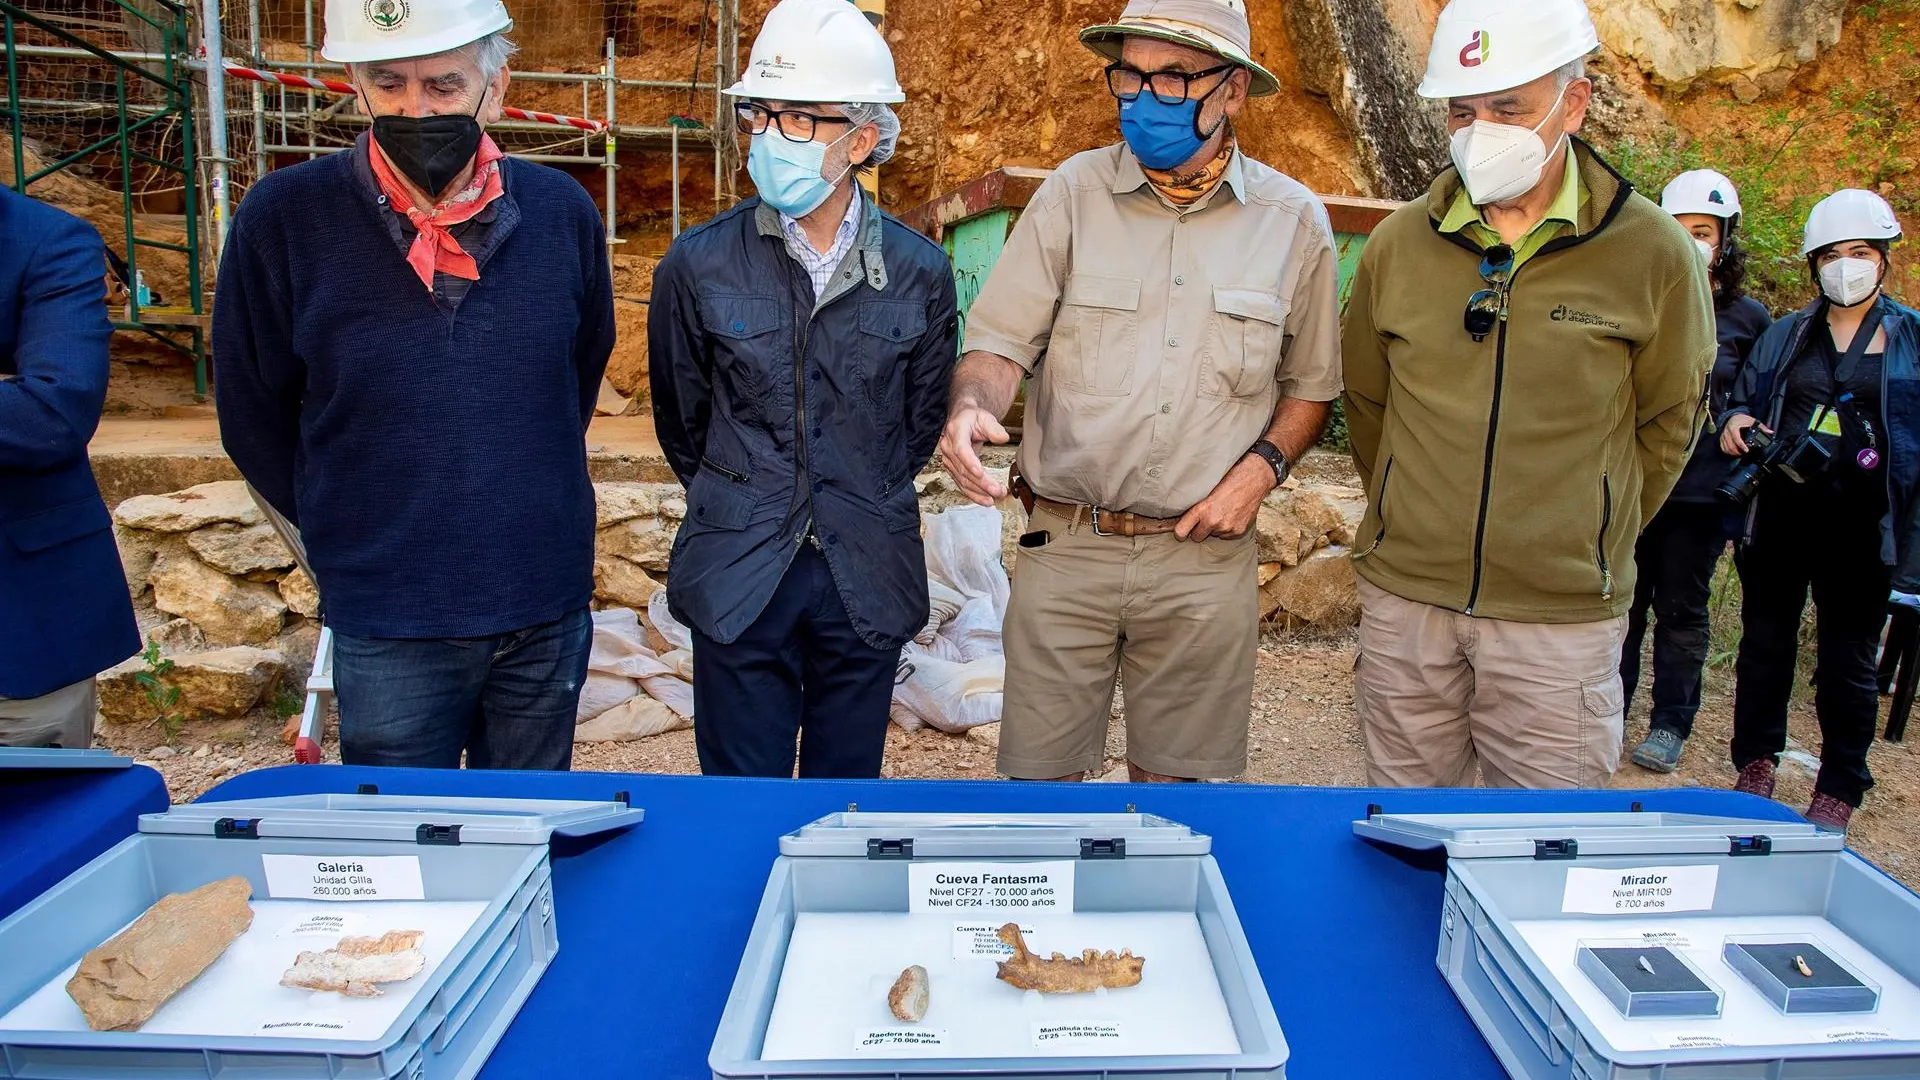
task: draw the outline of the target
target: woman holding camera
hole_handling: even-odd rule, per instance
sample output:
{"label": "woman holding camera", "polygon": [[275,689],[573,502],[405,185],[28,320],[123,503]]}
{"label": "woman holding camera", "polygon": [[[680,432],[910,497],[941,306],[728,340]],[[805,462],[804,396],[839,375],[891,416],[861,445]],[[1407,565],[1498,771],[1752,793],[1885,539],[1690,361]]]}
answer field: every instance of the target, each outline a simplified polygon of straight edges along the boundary
{"label": "woman holding camera", "polygon": [[[1700,704],[1702,674],[1709,646],[1709,598],[1713,572],[1732,535],[1728,508],[1713,492],[1734,462],[1719,447],[1709,424],[1668,500],[1641,533],[1635,552],[1639,575],[1621,655],[1620,674],[1629,708],[1641,670],[1641,649],[1650,609],[1654,616],[1652,712],[1649,734],[1632,752],[1631,761],[1642,767],[1665,774],[1676,769]],[[1676,176],[1662,191],[1661,206],[1691,233],[1712,276],[1719,350],[1709,381],[1709,416],[1724,409],[1735,378],[1771,318],[1765,307],[1743,292],[1747,256],[1737,236],[1742,210],[1735,187],[1723,174],[1710,170],[1695,170]]]}
{"label": "woman holding camera", "polygon": [[1815,705],[1822,733],[1821,764],[1807,818],[1822,826],[1844,830],[1872,782],[1867,763],[1878,716],[1875,653],[1891,586],[1907,593],[1920,587],[1920,315],[1881,293],[1889,273],[1889,248],[1902,232],[1886,200],[1867,190],[1842,190],[1816,204],[1807,221],[1802,252],[1822,294],[1810,305],[1776,323],[1763,335],[1735,386],[1719,442],[1726,453],[1743,458],[1721,487],[1730,498],[1755,496],[1747,542],[1736,556],[1743,586],[1743,638],[1737,658],[1732,758],[1740,771],[1735,790],[1771,797],[1778,755],[1785,744],[1801,614],[1811,587],[1817,618]]}

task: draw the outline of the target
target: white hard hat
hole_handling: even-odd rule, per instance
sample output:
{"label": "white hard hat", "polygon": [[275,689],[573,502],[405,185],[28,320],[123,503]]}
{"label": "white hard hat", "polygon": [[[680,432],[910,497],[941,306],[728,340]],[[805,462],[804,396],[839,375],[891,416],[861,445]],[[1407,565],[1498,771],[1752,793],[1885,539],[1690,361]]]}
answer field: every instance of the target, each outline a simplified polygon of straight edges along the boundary
{"label": "white hard hat", "polygon": [[336,63],[366,63],[429,56],[450,51],[512,28],[513,22],[501,0],[326,0],[323,58]]}
{"label": "white hard hat", "polygon": [[1438,99],[1480,96],[1518,87],[1551,73],[1599,47],[1597,31],[1584,0],[1451,0],[1438,17],[1424,78],[1417,91],[1423,98]]}
{"label": "white hard hat", "polygon": [[1828,196],[1815,205],[1807,219],[1801,253],[1804,257],[1828,245],[1850,240],[1899,240],[1903,232],[1889,204],[1875,192],[1859,189],[1843,189]]}
{"label": "white hard hat", "polygon": [[1701,169],[1682,173],[1669,182],[1662,191],[1660,205],[1671,215],[1700,214],[1718,217],[1737,227],[1743,211],[1735,187],[1727,177],[1713,170]]}
{"label": "white hard hat", "polygon": [[752,46],[749,63],[741,79],[725,91],[729,96],[795,102],[897,103],[905,100],[889,48],[875,26],[849,0],[781,0],[769,12]]}

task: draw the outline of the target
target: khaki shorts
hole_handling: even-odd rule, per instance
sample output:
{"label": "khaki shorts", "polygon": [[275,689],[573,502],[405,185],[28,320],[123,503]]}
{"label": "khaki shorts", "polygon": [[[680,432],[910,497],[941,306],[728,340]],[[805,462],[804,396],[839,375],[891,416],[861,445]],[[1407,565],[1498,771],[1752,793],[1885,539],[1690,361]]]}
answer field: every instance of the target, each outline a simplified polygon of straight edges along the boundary
{"label": "khaki shorts", "polygon": [[1075,527],[1068,518],[1037,507],[1028,528],[1052,534],[1045,546],[1020,548],[1004,633],[1006,676],[998,768],[1014,778],[1043,779],[1096,770],[1102,765],[1116,675],[1123,680],[1128,760],[1141,768],[1173,777],[1221,779],[1244,773],[1259,629],[1256,542],[1252,530],[1240,538],[1188,542],[1168,534],[1128,538],[1096,535],[1086,520]]}
{"label": "khaki shorts", "polygon": [[1357,582],[1362,608],[1354,697],[1366,746],[1368,783],[1372,786],[1469,787],[1481,778],[1490,787],[1553,788],[1606,787],[1619,764],[1625,709],[1618,669],[1626,617],[1576,624],[1523,623],[1479,618],[1402,598],[1362,579]]}
{"label": "khaki shorts", "polygon": [[92,749],[97,710],[97,695],[94,680],[89,678],[34,699],[15,699],[0,697],[0,746],[39,748]]}

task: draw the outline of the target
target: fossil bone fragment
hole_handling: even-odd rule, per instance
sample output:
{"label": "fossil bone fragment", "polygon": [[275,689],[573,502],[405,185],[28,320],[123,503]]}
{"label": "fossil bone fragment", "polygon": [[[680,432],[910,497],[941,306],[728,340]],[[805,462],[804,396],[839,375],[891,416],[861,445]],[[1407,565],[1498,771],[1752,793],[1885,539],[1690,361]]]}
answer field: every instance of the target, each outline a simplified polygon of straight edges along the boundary
{"label": "fossil bone fragment", "polygon": [[127,928],[87,954],[65,987],[94,1031],[137,1031],[171,998],[211,966],[252,923],[251,887],[246,877],[235,876],[162,898]]}
{"label": "fossil bone fragment", "polygon": [[1057,952],[1047,959],[1042,959],[1028,949],[1017,923],[1008,923],[998,930],[998,938],[1016,951],[1014,957],[998,964],[998,978],[1019,989],[1055,994],[1092,992],[1100,988],[1122,988],[1138,985],[1142,978],[1144,957],[1134,957],[1128,949],[1116,954],[1110,950],[1103,954],[1093,949],[1084,950],[1080,958],[1068,958]]}
{"label": "fossil bone fragment", "polygon": [[893,1015],[900,1020],[916,1023],[923,1019],[928,1008],[930,985],[928,973],[921,965],[914,965],[905,969],[889,990],[888,1005]]}
{"label": "fossil bone fragment", "polygon": [[406,981],[418,975],[424,968],[425,957],[418,947],[425,932],[416,930],[391,930],[378,938],[349,936],[341,939],[334,949],[321,952],[300,952],[292,968],[284,973],[279,985],[293,988],[336,992],[348,997],[375,997],[383,995],[377,984]]}

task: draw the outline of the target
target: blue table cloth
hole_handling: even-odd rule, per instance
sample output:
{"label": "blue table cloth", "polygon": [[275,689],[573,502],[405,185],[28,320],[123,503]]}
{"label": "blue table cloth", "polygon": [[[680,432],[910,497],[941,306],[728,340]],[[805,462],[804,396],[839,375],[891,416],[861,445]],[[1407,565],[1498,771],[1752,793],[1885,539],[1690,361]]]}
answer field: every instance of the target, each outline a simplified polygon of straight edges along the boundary
{"label": "blue table cloth", "polygon": [[1437,1080],[1502,1077],[1502,1070],[1434,966],[1444,876],[1438,862],[1409,858],[1354,838],[1350,826],[1374,802],[1395,813],[1624,811],[1639,800],[1646,810],[1797,820],[1782,804],[1730,792],[1701,790],[1595,792],[1393,791],[1217,785],[1153,786],[930,781],[812,782],[600,774],[493,773],[292,766],[244,774],[219,786],[205,798],[229,800],[377,787],[384,794],[609,800],[623,790],[646,812],[645,823],[623,834],[588,842],[558,842],[552,867],[561,951],[492,1056],[482,1077],[492,1080],[556,1077],[696,1079],[710,1076],[705,1060],[782,833],[856,802],[862,810],[913,812],[1121,812],[1130,804],[1208,833],[1291,1049],[1288,1076],[1308,1080]]}
{"label": "blue table cloth", "polygon": [[0,919],[7,916],[136,830],[138,815],[166,810],[170,800],[161,774],[146,766],[98,770],[0,770]]}

